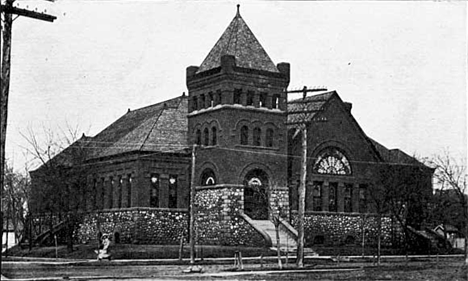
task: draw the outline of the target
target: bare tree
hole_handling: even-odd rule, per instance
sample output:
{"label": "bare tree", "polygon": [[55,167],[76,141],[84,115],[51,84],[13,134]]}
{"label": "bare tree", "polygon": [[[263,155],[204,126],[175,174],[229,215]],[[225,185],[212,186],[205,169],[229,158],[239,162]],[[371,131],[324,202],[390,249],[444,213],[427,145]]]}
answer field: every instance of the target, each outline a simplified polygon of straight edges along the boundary
{"label": "bare tree", "polygon": [[468,265],[468,199],[467,177],[466,164],[466,159],[458,160],[451,156],[447,151],[443,155],[435,156],[430,162],[436,170],[434,176],[437,184],[439,185],[440,189],[450,191],[456,196],[458,202],[457,203],[461,205],[462,213],[461,211],[463,225],[462,226],[465,239],[465,249],[464,253],[465,257],[465,265]]}
{"label": "bare tree", "polygon": [[79,211],[83,209],[83,204],[84,200],[83,195],[86,191],[86,167],[84,163],[86,151],[87,139],[84,135],[78,140],[79,130],[78,126],[73,127],[68,124],[65,130],[59,129],[59,134],[48,128],[43,128],[43,132],[42,137],[32,129],[28,129],[28,135],[23,135],[29,145],[26,149],[41,166],[31,173],[33,185],[32,192],[32,203],[34,211],[42,213],[48,213],[50,217],[49,227],[50,235],[54,232],[53,218],[58,217],[61,223],[65,225],[67,247],[69,251],[73,251],[73,230],[78,218]]}
{"label": "bare tree", "polygon": [[[379,177],[374,178],[377,179],[372,186],[372,190],[369,193],[371,201],[374,205],[377,216],[377,263],[380,267],[381,261],[381,248],[382,226],[382,217],[384,214],[388,214],[389,211],[387,205],[387,199],[388,201],[387,195],[386,186],[383,185]],[[364,217],[363,219],[362,227],[364,227]]]}
{"label": "bare tree", "polygon": [[28,210],[28,205],[30,194],[30,181],[28,176],[14,171],[13,168],[6,163],[4,174],[4,185],[2,195],[2,213],[7,214],[6,220],[8,225],[12,225],[16,240],[16,241],[20,241],[23,235],[23,229],[27,224],[26,220],[27,218],[26,214]]}
{"label": "bare tree", "polygon": [[402,228],[404,235],[405,252],[407,255],[411,245],[410,240],[410,236],[412,227],[417,229],[422,227],[423,222],[426,221],[427,213],[427,206],[429,202],[432,190],[428,188],[430,184],[432,170],[419,162],[417,163],[404,165],[382,164],[378,166],[376,175],[370,195],[372,199],[378,215],[378,225],[379,231],[378,236],[378,247],[380,250],[381,223],[382,215],[386,213],[394,217]]}

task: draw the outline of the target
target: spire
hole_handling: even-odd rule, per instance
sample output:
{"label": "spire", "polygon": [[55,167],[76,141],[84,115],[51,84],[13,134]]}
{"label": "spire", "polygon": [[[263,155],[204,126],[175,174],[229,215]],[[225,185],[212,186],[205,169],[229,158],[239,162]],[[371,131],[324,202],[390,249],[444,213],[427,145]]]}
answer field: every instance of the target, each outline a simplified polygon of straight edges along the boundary
{"label": "spire", "polygon": [[226,55],[231,55],[235,57],[237,66],[247,68],[272,72],[279,72],[275,65],[240,15],[240,6],[238,3],[237,8],[237,12],[234,18],[231,22],[215,45],[211,50],[200,66],[197,72],[198,73],[218,67],[221,65],[221,56]]}

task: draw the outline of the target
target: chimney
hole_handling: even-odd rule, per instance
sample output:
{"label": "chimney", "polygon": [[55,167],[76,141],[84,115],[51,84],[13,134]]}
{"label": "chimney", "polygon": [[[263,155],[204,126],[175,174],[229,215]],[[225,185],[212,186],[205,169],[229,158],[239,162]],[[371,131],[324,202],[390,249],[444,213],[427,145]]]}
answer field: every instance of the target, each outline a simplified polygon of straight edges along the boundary
{"label": "chimney", "polygon": [[348,102],[344,102],[344,106],[348,112],[349,113],[351,113],[352,105],[352,103]]}
{"label": "chimney", "polygon": [[221,56],[221,66],[222,72],[223,72],[227,73],[232,72],[233,67],[237,66],[236,65],[235,57],[232,55],[225,55]]}

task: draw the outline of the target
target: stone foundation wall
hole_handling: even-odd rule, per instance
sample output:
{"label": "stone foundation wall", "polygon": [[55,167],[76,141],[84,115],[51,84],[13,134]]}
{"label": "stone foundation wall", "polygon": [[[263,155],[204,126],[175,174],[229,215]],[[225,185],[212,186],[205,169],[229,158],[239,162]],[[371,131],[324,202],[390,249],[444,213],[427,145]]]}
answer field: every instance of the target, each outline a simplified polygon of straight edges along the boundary
{"label": "stone foundation wall", "polygon": [[280,216],[285,219],[288,220],[290,211],[289,210],[289,192],[287,188],[282,189],[278,188],[274,189],[272,189],[270,195],[270,205],[272,209],[272,213],[276,215],[276,214],[280,213]]}
{"label": "stone foundation wall", "polygon": [[195,199],[197,216],[196,221],[197,244],[209,245],[252,246],[264,247],[265,243],[263,237],[251,226],[240,217],[239,213],[243,211],[243,192],[242,187],[230,186],[215,186],[209,187],[198,188]]}
{"label": "stone foundation wall", "polygon": [[[363,228],[365,244],[370,246],[377,244],[378,220],[376,214],[367,214],[367,215],[347,213],[307,212],[304,219],[305,237],[305,245],[311,246],[315,244],[322,244],[328,246],[355,245],[361,245],[363,236]],[[382,219],[382,235],[381,242],[382,246],[387,247],[396,246],[400,244],[403,238],[403,234],[397,221],[392,222],[391,217],[385,216]],[[292,213],[292,223],[297,230],[297,213]]]}
{"label": "stone foundation wall", "polygon": [[186,243],[188,240],[188,211],[184,209],[164,209],[142,208],[131,208],[112,211],[102,211],[90,213],[84,215],[83,221],[76,230],[76,236],[79,243],[88,243],[97,241],[98,233],[108,233],[113,235],[113,243],[152,244],[158,244],[162,245],[169,244],[179,244],[182,236]]}

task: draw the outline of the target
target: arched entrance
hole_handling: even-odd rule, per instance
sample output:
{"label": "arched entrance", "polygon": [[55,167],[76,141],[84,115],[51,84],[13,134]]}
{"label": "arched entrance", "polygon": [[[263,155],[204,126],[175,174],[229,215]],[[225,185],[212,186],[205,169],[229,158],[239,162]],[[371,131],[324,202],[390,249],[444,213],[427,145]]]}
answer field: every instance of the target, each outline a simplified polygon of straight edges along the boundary
{"label": "arched entrance", "polygon": [[268,219],[268,179],[267,174],[263,171],[259,169],[255,169],[246,174],[244,181],[244,213],[253,219],[261,220]]}

